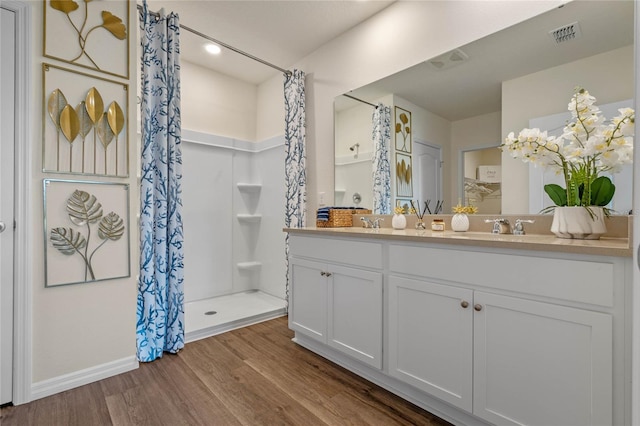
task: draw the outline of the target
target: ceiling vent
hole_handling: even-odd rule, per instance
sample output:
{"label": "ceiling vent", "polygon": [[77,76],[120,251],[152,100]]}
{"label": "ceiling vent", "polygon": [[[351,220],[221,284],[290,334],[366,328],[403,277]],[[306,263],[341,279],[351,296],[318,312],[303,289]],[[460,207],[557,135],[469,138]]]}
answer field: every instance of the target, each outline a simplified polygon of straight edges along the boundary
{"label": "ceiling vent", "polygon": [[549,32],[549,34],[557,45],[566,42],[579,38],[581,35],[580,27],[578,22],[575,22],[556,29]]}
{"label": "ceiling vent", "polygon": [[444,54],[440,56],[427,61],[429,65],[438,70],[442,70],[450,68],[464,62],[468,59],[468,55],[459,49],[456,49],[452,51]]}

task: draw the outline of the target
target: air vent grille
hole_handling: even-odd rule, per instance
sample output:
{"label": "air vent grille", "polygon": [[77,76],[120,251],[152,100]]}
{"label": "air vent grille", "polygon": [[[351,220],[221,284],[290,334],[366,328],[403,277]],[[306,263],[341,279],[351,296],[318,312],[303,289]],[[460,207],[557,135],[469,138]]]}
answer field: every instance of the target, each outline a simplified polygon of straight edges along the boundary
{"label": "air vent grille", "polygon": [[455,49],[440,56],[427,61],[429,65],[438,70],[447,69],[466,61],[468,57],[466,53],[459,49]]}
{"label": "air vent grille", "polygon": [[557,45],[566,42],[579,38],[581,35],[580,27],[578,22],[575,22],[556,29],[549,32],[549,34]]}

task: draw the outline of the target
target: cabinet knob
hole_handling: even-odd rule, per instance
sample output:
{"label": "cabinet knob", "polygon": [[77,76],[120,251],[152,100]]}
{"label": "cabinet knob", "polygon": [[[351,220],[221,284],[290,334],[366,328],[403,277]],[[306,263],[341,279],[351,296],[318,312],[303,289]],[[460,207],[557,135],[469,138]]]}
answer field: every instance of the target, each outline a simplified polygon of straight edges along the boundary
{"label": "cabinet knob", "polygon": [[482,310],[483,306],[482,308],[482,305],[478,304],[475,304],[474,307],[475,311],[479,311],[478,312]]}
{"label": "cabinet knob", "polygon": [[322,271],[320,273],[321,276],[325,276],[326,274],[326,272]]}
{"label": "cabinet knob", "polygon": [[325,275],[326,276],[328,277],[332,275],[332,273],[328,272],[326,272]]}
{"label": "cabinet knob", "polygon": [[464,300],[460,302],[460,304],[462,308],[466,309],[467,307],[468,309],[469,304],[470,303]]}

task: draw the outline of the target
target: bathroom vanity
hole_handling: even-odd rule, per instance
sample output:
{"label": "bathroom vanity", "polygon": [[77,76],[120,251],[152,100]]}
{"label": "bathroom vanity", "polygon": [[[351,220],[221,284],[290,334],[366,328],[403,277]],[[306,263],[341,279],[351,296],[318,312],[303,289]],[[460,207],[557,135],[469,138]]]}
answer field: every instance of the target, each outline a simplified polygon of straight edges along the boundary
{"label": "bathroom vanity", "polygon": [[604,238],[594,241],[556,239],[553,235],[497,235],[485,232],[428,231],[354,228],[288,229],[290,241],[289,278],[289,326],[295,333],[294,341],[454,424],[617,425],[630,424],[631,354],[631,310],[632,254],[628,238]]}

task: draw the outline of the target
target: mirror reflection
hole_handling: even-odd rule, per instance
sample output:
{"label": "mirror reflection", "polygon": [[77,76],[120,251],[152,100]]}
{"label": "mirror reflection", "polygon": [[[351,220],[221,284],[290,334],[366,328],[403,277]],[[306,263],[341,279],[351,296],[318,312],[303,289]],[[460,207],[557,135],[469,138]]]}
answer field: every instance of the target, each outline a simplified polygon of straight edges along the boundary
{"label": "mirror reflection", "polygon": [[[391,147],[390,151],[392,204],[400,204],[406,199],[433,200],[444,199],[444,214],[460,201],[477,205],[481,213],[538,213],[537,206],[529,202],[535,192],[542,191],[542,183],[524,162],[512,159],[497,148],[507,134],[565,113],[575,86],[585,87],[597,98],[599,105],[633,102],[634,86],[633,45],[633,1],[573,1],[561,7],[357,89],[335,99],[335,205],[353,205],[353,194],[361,194],[360,206],[370,208],[372,200],[372,165],[371,119],[374,107],[378,102],[391,107]],[[411,113],[411,153],[397,150],[403,141],[403,134],[395,133],[399,110]],[[631,183],[615,182],[622,190],[617,196],[621,205],[631,205]],[[429,162],[422,158],[422,147],[433,150]],[[410,175],[410,188],[402,187],[398,181]],[[356,143],[358,150],[350,150]]]}

